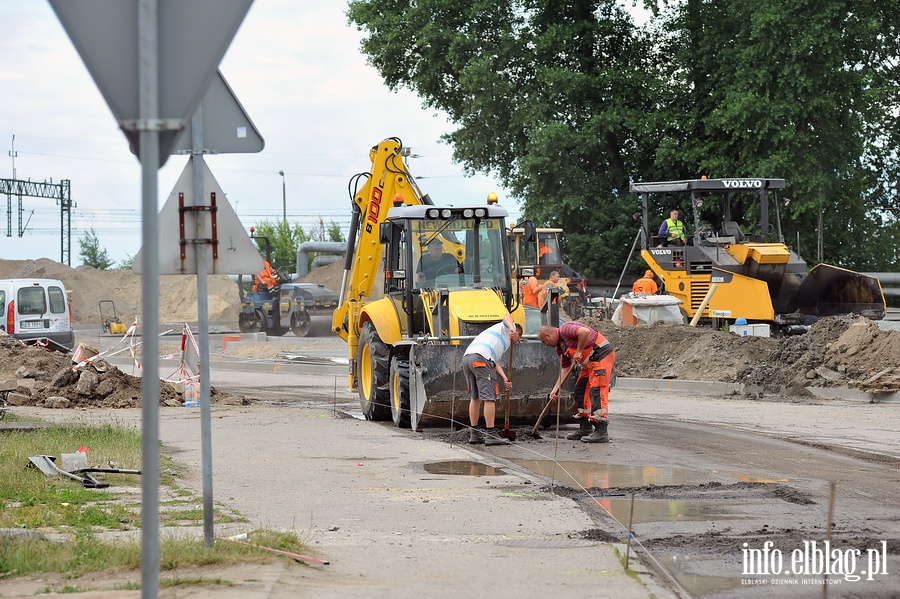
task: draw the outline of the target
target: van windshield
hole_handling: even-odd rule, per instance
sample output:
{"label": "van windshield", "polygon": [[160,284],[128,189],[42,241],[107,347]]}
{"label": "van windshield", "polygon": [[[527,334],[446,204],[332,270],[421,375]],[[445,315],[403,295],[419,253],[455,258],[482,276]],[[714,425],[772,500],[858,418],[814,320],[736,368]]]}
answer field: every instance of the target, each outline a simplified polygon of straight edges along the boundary
{"label": "van windshield", "polygon": [[17,310],[20,315],[42,315],[46,313],[47,309],[45,295],[42,287],[24,287],[19,289],[17,296]]}

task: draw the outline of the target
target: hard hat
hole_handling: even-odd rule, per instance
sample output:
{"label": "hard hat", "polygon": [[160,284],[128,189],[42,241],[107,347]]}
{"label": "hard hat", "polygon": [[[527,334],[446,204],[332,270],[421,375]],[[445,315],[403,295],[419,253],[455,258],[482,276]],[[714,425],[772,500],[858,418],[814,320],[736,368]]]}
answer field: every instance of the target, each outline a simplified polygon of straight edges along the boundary
{"label": "hard hat", "polygon": [[653,271],[651,270],[647,270],[644,276],[647,277],[653,277],[654,275]]}
{"label": "hard hat", "polygon": [[735,325],[747,325],[747,321],[744,317],[740,317],[735,320]]}

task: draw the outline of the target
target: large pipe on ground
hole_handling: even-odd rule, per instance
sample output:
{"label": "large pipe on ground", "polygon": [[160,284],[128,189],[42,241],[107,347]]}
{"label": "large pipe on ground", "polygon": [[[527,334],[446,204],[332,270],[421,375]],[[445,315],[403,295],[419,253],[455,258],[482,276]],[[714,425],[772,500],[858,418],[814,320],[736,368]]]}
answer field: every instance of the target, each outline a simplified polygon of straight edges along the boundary
{"label": "large pipe on ground", "polygon": [[328,253],[340,255],[347,251],[347,242],[323,242],[313,241],[300,244],[297,251],[296,272],[299,277],[304,276],[309,273],[309,262],[308,255],[310,252],[321,253]]}

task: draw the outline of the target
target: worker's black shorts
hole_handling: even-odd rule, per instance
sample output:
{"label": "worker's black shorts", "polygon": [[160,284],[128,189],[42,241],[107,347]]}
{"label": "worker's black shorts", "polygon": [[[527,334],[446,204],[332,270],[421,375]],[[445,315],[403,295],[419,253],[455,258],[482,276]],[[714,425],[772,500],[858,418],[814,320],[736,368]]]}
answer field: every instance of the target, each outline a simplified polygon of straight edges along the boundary
{"label": "worker's black shorts", "polygon": [[495,363],[491,360],[485,358],[478,354],[466,354],[463,360],[463,364],[467,390],[469,394],[470,399],[479,399],[485,401],[496,401],[498,392],[498,388],[496,383],[493,378],[493,374],[495,367]]}

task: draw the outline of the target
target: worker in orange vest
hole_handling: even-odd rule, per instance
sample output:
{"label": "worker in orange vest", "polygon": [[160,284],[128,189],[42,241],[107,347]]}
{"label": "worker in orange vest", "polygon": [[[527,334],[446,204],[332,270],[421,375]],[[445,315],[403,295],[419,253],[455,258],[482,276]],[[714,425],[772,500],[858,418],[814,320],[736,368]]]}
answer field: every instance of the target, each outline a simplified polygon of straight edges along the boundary
{"label": "worker in orange vest", "polygon": [[657,293],[658,287],[654,279],[654,274],[652,270],[647,270],[642,278],[638,279],[634,284],[632,290],[634,293],[644,295],[652,295]]}
{"label": "worker in orange vest", "polygon": [[260,273],[254,276],[253,292],[266,290],[271,292],[278,287],[277,271],[271,267],[270,263],[264,258],[263,260],[264,268]]}
{"label": "worker in orange vest", "polygon": [[531,276],[524,279],[523,294],[522,303],[526,306],[538,308],[540,307],[538,296],[540,288],[539,282],[535,276]]}
{"label": "worker in orange vest", "polygon": [[560,273],[557,271],[551,271],[548,282],[544,284],[539,293],[538,298],[539,305],[542,306],[548,301],[551,289],[560,289]]}

